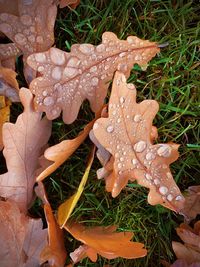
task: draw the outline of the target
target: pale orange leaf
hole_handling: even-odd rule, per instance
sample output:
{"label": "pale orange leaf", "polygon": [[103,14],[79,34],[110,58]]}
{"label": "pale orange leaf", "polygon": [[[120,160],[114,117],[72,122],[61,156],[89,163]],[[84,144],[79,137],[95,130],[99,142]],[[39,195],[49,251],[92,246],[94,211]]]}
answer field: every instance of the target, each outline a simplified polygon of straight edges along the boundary
{"label": "pale orange leaf", "polygon": [[63,7],[69,6],[74,9],[79,5],[80,1],[81,0],[60,0],[59,3],[59,7],[61,8],[65,8]]}
{"label": "pale orange leaf", "polygon": [[176,184],[168,166],[178,158],[178,145],[173,143],[161,144],[153,144],[157,132],[152,124],[152,122],[159,108],[157,102],[153,100],[146,100],[136,104],[136,90],[133,84],[127,84],[125,76],[121,73],[117,72],[114,78],[111,95],[109,102],[109,118],[101,118],[96,121],[93,127],[93,132],[98,141],[105,149],[111,153],[114,160],[113,170],[106,179],[107,186],[107,190],[111,192],[113,197],[116,197],[125,186],[129,180],[133,181],[136,180],[141,185],[150,189],[148,196],[148,202],[153,205],[160,204],[173,210],[178,211],[183,208],[184,198]]}

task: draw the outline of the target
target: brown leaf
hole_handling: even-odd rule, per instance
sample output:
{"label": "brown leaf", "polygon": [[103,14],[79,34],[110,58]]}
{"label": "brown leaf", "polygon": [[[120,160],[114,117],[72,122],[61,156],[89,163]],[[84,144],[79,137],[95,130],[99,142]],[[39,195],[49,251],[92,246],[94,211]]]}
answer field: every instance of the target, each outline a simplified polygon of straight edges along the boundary
{"label": "brown leaf", "polygon": [[146,65],[150,59],[158,53],[159,49],[156,43],[139,39],[138,37],[130,36],[125,40],[119,40],[115,34],[110,32],[105,32],[102,37],[102,42],[99,46],[94,46],[90,44],[78,44],[72,45],[70,54],[55,48],[50,48],[47,52],[35,54],[28,57],[27,62],[32,68],[40,72],[42,76],[35,79],[30,83],[30,88],[35,95],[35,103],[38,110],[46,112],[48,118],[52,120],[58,117],[63,109],[63,119],[65,123],[72,123],[76,118],[78,114],[80,106],[85,99],[89,100],[92,109],[95,113],[100,110],[103,104],[104,99],[107,93],[107,88],[115,70],[121,70],[128,77],[133,64],[137,63],[141,66]]}
{"label": "brown leaf", "polygon": [[0,67],[0,95],[3,95],[10,99],[13,102],[18,102],[20,101],[19,96],[19,86],[17,81],[16,78],[17,73],[11,69]]}
{"label": "brown leaf", "polygon": [[169,165],[178,158],[178,145],[173,143],[161,144],[153,144],[152,140],[156,137],[155,127],[152,128],[152,122],[159,108],[157,102],[153,100],[145,100],[140,103],[136,103],[136,90],[133,84],[127,84],[125,76],[121,73],[117,72],[114,79],[109,105],[109,117],[98,119],[92,128],[95,136],[102,146],[111,153],[114,158],[114,164],[112,173],[107,178],[109,184],[108,189],[112,192],[112,196],[116,197],[129,180],[133,181],[136,180],[140,184],[150,189],[148,196],[148,202],[153,205],[160,204],[165,206],[173,210],[178,211],[183,207],[184,199],[170,172]]}
{"label": "brown leaf", "polygon": [[183,223],[176,229],[177,233],[182,240],[183,240],[184,244],[183,244],[179,242],[172,242],[172,246],[177,258],[180,259],[184,260],[187,264],[191,264],[195,263],[199,261],[200,263],[200,248],[199,243],[200,245],[200,221],[196,222],[193,229],[189,226],[187,224],[183,224]]}
{"label": "brown leaf", "polygon": [[10,101],[6,101],[5,97],[4,96],[0,96],[0,152],[3,148],[3,143],[2,132],[2,128],[4,123],[9,121],[10,117]]}
{"label": "brown leaf", "polygon": [[61,8],[65,8],[63,7],[69,6],[74,9],[79,5],[80,1],[81,0],[60,0],[59,3],[59,7]]}
{"label": "brown leaf", "polygon": [[[41,181],[51,174],[71,156],[87,137],[96,119],[95,119],[89,123],[85,126],[84,130],[80,132],[80,133],[76,138],[69,140],[65,140],[61,142],[60,143],[46,149],[44,153],[44,155],[45,159],[49,161],[49,165],[37,176],[37,181]],[[46,160],[45,162],[44,160],[45,164],[47,164]]]}
{"label": "brown leaf", "polygon": [[42,220],[38,220],[27,217],[21,213],[16,203],[9,201],[0,201],[0,244],[1,248],[0,253],[0,263],[1,267],[9,267],[13,266],[20,267],[32,267],[39,266],[39,255],[41,250],[45,244],[47,240],[47,234],[46,230],[42,230]]}
{"label": "brown leaf", "polygon": [[194,220],[199,213],[200,215],[200,186],[192,186],[187,189],[187,193],[185,197],[185,202],[184,207],[181,211],[181,214],[184,215],[185,218],[187,222],[190,222],[193,218]]}
{"label": "brown leaf", "polygon": [[53,4],[51,0],[40,0],[28,1],[18,0],[18,8],[19,16],[7,13],[0,13],[0,30],[11,40],[12,40],[23,53],[24,54],[25,76],[29,83],[32,79],[32,70],[26,64],[26,59],[29,54],[36,52],[40,52],[45,51],[53,45],[54,41],[54,25],[57,12],[57,8],[55,4]]}
{"label": "brown leaf", "polygon": [[21,52],[14,43],[10,43],[6,44],[0,44],[0,65],[2,65],[4,67],[9,68],[13,70],[15,70],[15,65],[16,57],[20,55],[21,53]]}
{"label": "brown leaf", "polygon": [[131,259],[138,258],[146,256],[147,252],[142,243],[134,242],[130,241],[134,234],[131,232],[116,232],[116,226],[102,227],[86,227],[82,225],[77,223],[72,222],[67,224],[63,227],[71,234],[77,239],[86,245],[79,247],[78,252],[76,249],[75,254],[69,254],[76,263],[87,255],[94,263],[97,259],[97,254],[98,254],[108,259],[114,259],[118,257],[122,257],[124,258]]}
{"label": "brown leaf", "polygon": [[63,232],[59,227],[56,221],[52,211],[51,207],[48,203],[44,205],[45,216],[47,221],[48,227],[48,238],[49,236],[48,244],[43,250],[40,256],[41,260],[41,263],[48,261],[51,267],[60,267],[64,266],[67,254],[65,248],[64,243]]}
{"label": "brown leaf", "polygon": [[14,0],[1,0],[0,3],[0,13],[9,13],[14,15],[18,15],[18,0],[12,1]]}
{"label": "brown leaf", "polygon": [[3,138],[4,148],[3,153],[6,159],[8,172],[4,174],[0,175],[0,195],[4,197],[9,198],[17,202],[21,210],[26,213],[33,199],[33,188],[35,181],[35,172],[38,167],[38,159],[41,154],[42,149],[49,139],[51,132],[51,122],[44,117],[41,120],[42,114],[34,111],[33,104],[33,96],[29,90],[25,88],[20,90],[20,97],[25,110],[17,119],[16,124],[8,123],[3,124]]}

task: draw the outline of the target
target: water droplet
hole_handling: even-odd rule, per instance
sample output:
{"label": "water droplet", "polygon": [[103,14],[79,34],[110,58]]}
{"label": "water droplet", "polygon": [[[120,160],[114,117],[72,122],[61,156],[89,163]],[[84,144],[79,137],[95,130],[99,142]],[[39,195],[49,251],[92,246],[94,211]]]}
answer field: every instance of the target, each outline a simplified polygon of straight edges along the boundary
{"label": "water droplet", "polygon": [[97,66],[92,66],[90,69],[91,74],[92,73],[95,73],[97,70]]}
{"label": "water droplet", "polygon": [[94,50],[94,49],[93,45],[89,44],[82,44],[79,46],[79,50],[84,54],[88,54],[87,55],[92,53]]}
{"label": "water droplet", "polygon": [[96,121],[93,126],[93,128],[94,130],[98,128],[99,126],[99,125]]}
{"label": "water droplet", "polygon": [[117,123],[120,123],[121,121],[121,119],[119,117],[117,120]]}
{"label": "water droplet", "polygon": [[160,183],[159,179],[154,179],[154,183],[155,185],[159,185]]}
{"label": "water droplet", "polygon": [[124,159],[123,157],[120,157],[120,160],[121,162],[125,160]]}
{"label": "water droplet", "polygon": [[54,100],[53,97],[48,96],[44,98],[43,103],[45,106],[49,106],[54,104]]}
{"label": "water droplet", "polygon": [[170,195],[166,195],[168,196],[166,197],[168,201],[172,201],[173,199],[173,195],[172,194],[168,194]]}
{"label": "water droplet", "polygon": [[153,160],[155,158],[155,154],[154,154],[150,152],[146,154],[146,159],[149,160]]}
{"label": "water droplet", "polygon": [[126,54],[126,52],[121,52],[119,55],[119,57],[124,57]]}
{"label": "water droplet", "polygon": [[75,57],[71,57],[67,63],[67,66],[70,67],[76,67],[74,68],[78,67],[81,61],[77,58]]}
{"label": "water droplet", "polygon": [[36,38],[36,42],[40,44],[41,44],[45,41],[44,40],[42,36],[37,36]]}
{"label": "water droplet", "polygon": [[30,35],[29,37],[28,35],[28,40],[33,43],[34,41],[35,43],[35,36],[34,35]]}
{"label": "water droplet", "polygon": [[96,51],[99,52],[99,53],[104,51],[105,49],[105,45],[103,44],[101,44],[96,47]]}
{"label": "water droplet", "polygon": [[35,56],[35,60],[38,62],[42,63],[46,61],[46,57],[45,54],[41,53],[36,53]]}
{"label": "water droplet", "polygon": [[129,83],[128,82],[127,87],[129,90],[134,90],[135,88],[135,86],[133,84]]}
{"label": "water droplet", "polygon": [[48,94],[48,93],[45,89],[42,93],[43,96],[47,96]]}
{"label": "water droplet", "polygon": [[104,70],[108,70],[109,69],[109,65],[105,65],[104,68]]}
{"label": "water droplet", "polygon": [[20,18],[20,20],[22,23],[23,24],[26,26],[30,26],[32,23],[32,18],[28,15],[22,15]]}
{"label": "water droplet", "polygon": [[125,101],[125,98],[123,97],[124,96],[120,97],[120,102],[122,105]]}
{"label": "water droplet", "polygon": [[93,77],[91,80],[91,83],[93,86],[97,86],[98,85],[99,79],[97,77]]}
{"label": "water droplet", "polygon": [[59,80],[61,77],[61,73],[62,75],[60,67],[56,67],[52,69],[52,71],[51,75],[53,79]]}
{"label": "water droplet", "polygon": [[169,157],[171,153],[171,147],[168,145],[163,145],[159,147],[157,151],[157,154],[162,157]]}
{"label": "water droplet", "polygon": [[131,161],[133,165],[135,165],[139,162],[138,161],[137,159],[132,159],[132,161]]}
{"label": "water droplet", "polygon": [[26,38],[23,34],[19,33],[17,33],[14,38],[16,42],[20,45],[25,45],[27,43],[27,39]]}
{"label": "water droplet", "polygon": [[64,52],[56,48],[50,48],[50,57],[52,62],[57,65],[63,65],[65,62],[65,57]]}
{"label": "water droplet", "polygon": [[175,198],[176,201],[180,201],[183,200],[183,197],[179,195]]}
{"label": "water droplet", "polygon": [[44,71],[44,66],[40,66],[36,69],[40,72]]}
{"label": "water droplet", "polygon": [[78,74],[78,70],[76,68],[70,67],[65,67],[64,72],[63,70],[63,75],[70,78],[74,77]]}
{"label": "water droplet", "polygon": [[153,179],[151,175],[147,173],[145,173],[145,176],[147,180],[152,180]]}
{"label": "water droplet", "polygon": [[168,191],[168,188],[164,186],[160,186],[162,187],[159,187],[159,191],[162,195],[166,195]]}
{"label": "water droplet", "polygon": [[133,120],[135,121],[133,122],[140,122],[142,118],[143,117],[139,114],[137,114],[138,115],[135,115]]}
{"label": "water droplet", "polygon": [[137,142],[134,146],[134,150],[139,153],[144,151],[144,150],[146,147],[146,142],[144,141],[141,141]]}
{"label": "water droplet", "polygon": [[118,165],[117,165],[119,169],[122,168],[122,163],[118,163]]}
{"label": "water droplet", "polygon": [[114,131],[114,127],[111,125],[109,125],[106,129],[106,130],[108,133],[112,133]]}

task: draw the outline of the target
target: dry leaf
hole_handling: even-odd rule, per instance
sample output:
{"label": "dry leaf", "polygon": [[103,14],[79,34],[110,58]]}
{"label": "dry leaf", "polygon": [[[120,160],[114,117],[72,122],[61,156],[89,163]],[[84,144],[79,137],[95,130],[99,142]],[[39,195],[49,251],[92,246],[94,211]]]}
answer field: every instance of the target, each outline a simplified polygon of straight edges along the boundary
{"label": "dry leaf", "polygon": [[[56,170],[59,166],[65,162],[74,152],[82,143],[85,140],[89,133],[96,119],[95,119],[89,123],[85,126],[84,130],[80,132],[80,133],[76,138],[69,140],[65,140],[61,142],[60,143],[46,149],[44,153],[44,156],[46,160],[50,161],[48,165],[46,169],[45,169],[38,175],[37,180],[37,181],[41,181]],[[43,157],[42,159],[47,166],[47,162],[45,162]],[[50,162],[53,162],[52,165]]]}
{"label": "dry leaf", "polygon": [[18,0],[18,8],[19,16],[7,13],[0,13],[0,30],[11,40],[16,44],[19,49],[23,52],[24,56],[24,64],[25,68],[24,73],[26,78],[29,83],[35,75],[30,67],[26,65],[26,59],[29,54],[36,52],[40,52],[45,51],[53,45],[54,41],[54,25],[57,12],[57,8],[55,4],[53,4],[51,0],[40,0],[28,1]]}
{"label": "dry leaf", "polygon": [[114,79],[109,105],[109,118],[102,118],[97,120],[93,127],[94,135],[102,146],[111,153],[114,158],[114,164],[112,173],[107,178],[109,190],[112,192],[112,196],[116,197],[125,186],[129,180],[133,181],[136,180],[140,184],[150,189],[148,197],[148,202],[153,205],[157,204],[161,204],[173,210],[178,211],[183,207],[184,199],[172,176],[168,165],[175,161],[178,157],[177,145],[173,143],[161,144],[153,144],[152,140],[156,138],[156,131],[154,126],[152,129],[152,122],[159,108],[157,102],[153,100],[145,100],[140,103],[136,103],[136,90],[133,84],[127,84],[125,76],[121,73],[117,72]]}
{"label": "dry leaf", "polygon": [[61,8],[65,8],[63,7],[69,6],[74,9],[79,5],[80,1],[81,0],[60,0],[59,3],[59,7]]}
{"label": "dry leaf", "polygon": [[15,65],[16,57],[20,55],[21,53],[21,51],[17,48],[16,44],[12,43],[7,43],[9,44],[0,44],[0,65],[2,65],[4,67],[9,68],[13,70],[15,70]]}
{"label": "dry leaf", "polygon": [[13,102],[18,102],[20,101],[19,96],[19,86],[17,81],[16,78],[17,73],[11,69],[0,67],[0,95],[3,95],[10,99]]}
{"label": "dry leaf", "polygon": [[4,123],[9,121],[10,117],[10,101],[6,101],[5,97],[4,96],[0,96],[0,152],[3,148],[3,144],[2,133],[2,128]]}
{"label": "dry leaf", "polygon": [[185,218],[187,222],[190,222],[193,218],[194,220],[199,213],[200,215],[200,186],[192,186],[187,189],[187,193],[185,197],[185,202],[184,207],[181,211],[181,214],[184,215]]}
{"label": "dry leaf", "polygon": [[159,51],[158,45],[156,43],[143,40],[133,36],[129,36],[126,40],[119,40],[115,34],[110,32],[105,32],[102,37],[102,42],[99,46],[94,46],[90,44],[78,44],[72,45],[70,54],[55,48],[50,48],[48,52],[34,54],[28,57],[27,62],[33,69],[41,73],[42,76],[35,79],[31,82],[30,87],[31,91],[36,95],[35,100],[36,108],[40,111],[45,111],[49,119],[54,119],[58,117],[63,109],[63,119],[65,123],[72,123],[76,118],[78,114],[80,106],[85,99],[89,100],[92,109],[95,113],[100,110],[103,104],[104,99],[107,93],[107,88],[115,70],[120,70],[128,77],[133,64],[137,63],[141,66],[146,65],[150,59],[156,55]]}
{"label": "dry leaf", "polygon": [[0,175],[0,195],[4,197],[9,198],[17,202],[21,210],[25,213],[32,201],[33,197],[33,188],[35,181],[35,172],[38,167],[38,159],[41,154],[43,146],[47,143],[51,133],[51,122],[44,117],[41,120],[42,114],[34,111],[33,104],[33,96],[29,90],[25,88],[20,90],[20,95],[21,101],[24,107],[24,111],[17,119],[16,124],[8,123],[3,124],[3,138],[4,148],[3,153],[6,159],[8,172],[4,174]]}
{"label": "dry leaf", "polygon": [[64,243],[63,232],[59,227],[56,221],[54,216],[50,205],[45,203],[44,207],[45,215],[47,221],[48,227],[48,246],[46,246],[43,250],[40,255],[41,263],[48,261],[51,267],[60,267],[64,266],[67,254],[65,248]]}
{"label": "dry leaf", "polygon": [[16,203],[9,201],[0,201],[0,244],[1,248],[0,253],[0,267],[9,267],[13,266],[18,267],[32,267],[39,266],[39,255],[41,250],[46,243],[47,239],[47,234],[46,230],[42,230],[42,221],[30,218],[21,213]]}
{"label": "dry leaf", "polygon": [[200,262],[200,245],[199,247],[200,241],[200,221],[199,221],[197,222],[196,222],[193,229],[189,226],[187,224],[183,224],[183,223],[176,229],[177,233],[182,240],[183,240],[184,244],[177,242],[172,242],[172,246],[177,258],[183,260],[189,264]]}
{"label": "dry leaf", "polygon": [[77,239],[86,244],[78,248],[75,252],[75,254],[71,253],[70,255],[75,263],[87,256],[94,262],[97,260],[97,254],[98,254],[108,259],[113,259],[119,257],[130,259],[138,258],[146,256],[147,252],[142,243],[134,242],[130,241],[134,234],[131,232],[116,232],[116,226],[102,227],[86,227],[80,224],[76,223],[68,223],[63,227],[69,232]]}
{"label": "dry leaf", "polygon": [[91,152],[87,165],[86,169],[78,188],[76,193],[59,206],[58,211],[58,223],[62,229],[64,226],[72,213],[75,207],[81,196],[88,178],[91,167],[93,162],[95,150],[95,146]]}

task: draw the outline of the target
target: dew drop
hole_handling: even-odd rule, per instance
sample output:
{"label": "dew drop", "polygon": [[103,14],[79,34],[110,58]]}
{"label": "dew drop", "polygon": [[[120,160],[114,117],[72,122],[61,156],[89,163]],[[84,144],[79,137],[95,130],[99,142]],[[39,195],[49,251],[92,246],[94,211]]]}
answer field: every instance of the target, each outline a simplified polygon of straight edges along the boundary
{"label": "dew drop", "polygon": [[159,179],[154,179],[154,183],[155,185],[159,185],[160,183]]}
{"label": "dew drop", "polygon": [[146,142],[144,141],[141,141],[137,142],[134,146],[134,150],[139,153],[144,151],[144,150],[146,147]]}
{"label": "dew drop", "polygon": [[125,98],[123,97],[124,96],[120,97],[120,102],[122,105],[125,101]]}
{"label": "dew drop", "polygon": [[120,123],[121,121],[121,119],[119,117],[117,120],[117,123]]}
{"label": "dew drop", "polygon": [[98,128],[99,126],[99,125],[96,121],[93,126],[93,128],[94,130]]}
{"label": "dew drop", "polygon": [[57,65],[63,65],[65,62],[65,57],[64,52],[56,48],[51,48],[50,51],[50,57],[52,62]]}
{"label": "dew drop", "polygon": [[46,57],[45,54],[41,53],[36,53],[35,56],[35,60],[38,62],[42,63],[46,61]]}
{"label": "dew drop", "polygon": [[119,57],[124,57],[126,54],[126,52],[121,52],[119,55]]}
{"label": "dew drop", "polygon": [[108,133],[112,133],[114,131],[114,127],[111,125],[109,125],[106,129],[106,130]]}
{"label": "dew drop", "polygon": [[139,114],[137,114],[135,115],[133,120],[135,121],[133,122],[140,122],[142,118],[143,117]]}
{"label": "dew drop", "polygon": [[125,160],[124,159],[123,157],[120,157],[120,160],[121,162]]}
{"label": "dew drop", "polygon": [[119,169],[122,168],[122,163],[118,163],[118,165],[117,165]]}
{"label": "dew drop", "polygon": [[129,90],[134,90],[135,88],[135,86],[133,84],[129,83],[128,82],[127,87]]}
{"label": "dew drop", "polygon": [[96,49],[97,52],[101,52],[105,51],[105,45],[103,44],[101,44],[97,46]]}
{"label": "dew drop", "polygon": [[52,69],[52,71],[51,75],[53,79],[59,80],[61,77],[61,73],[62,75],[60,67],[56,67]]}
{"label": "dew drop", "polygon": [[78,70],[76,68],[70,67],[65,67],[64,72],[63,70],[63,75],[67,77],[71,78],[77,75],[78,74]]}
{"label": "dew drop", "polygon": [[168,188],[164,186],[160,186],[162,187],[159,187],[159,191],[162,195],[166,195],[168,191]]}
{"label": "dew drop", "polygon": [[149,152],[149,153],[146,154],[146,160],[153,160],[155,158],[155,154]]}
{"label": "dew drop", "polygon": [[25,36],[21,33],[17,33],[14,38],[16,42],[20,45],[25,45],[27,42],[27,40]]}
{"label": "dew drop", "polygon": [[90,69],[91,74],[92,73],[95,73],[97,70],[97,66],[92,66]]}
{"label": "dew drop", "polygon": [[145,176],[147,180],[152,180],[153,179],[151,175],[147,173],[146,172]]}
{"label": "dew drop", "polygon": [[48,94],[48,92],[46,90],[42,92],[42,94],[43,96],[47,96]]}
{"label": "dew drop", "polygon": [[171,147],[168,145],[163,145],[159,147],[157,151],[157,154],[162,157],[169,157],[171,153]]}
{"label": "dew drop", "polygon": [[132,159],[132,161],[131,161],[133,165],[135,165],[139,162],[138,161],[137,159]]}
{"label": "dew drop", "polygon": [[176,201],[180,201],[183,200],[183,197],[179,195],[179,197],[178,195],[175,199]]}
{"label": "dew drop", "polygon": [[54,104],[54,100],[53,97],[48,96],[44,98],[43,103],[45,106],[49,106]]}
{"label": "dew drop", "polygon": [[172,194],[168,194],[166,198],[167,198],[168,201],[172,201],[173,199],[173,195]]}
{"label": "dew drop", "polygon": [[40,72],[44,71],[44,66],[40,66],[36,69]]}
{"label": "dew drop", "polygon": [[84,54],[88,54],[87,55],[91,54],[94,50],[94,49],[93,45],[89,44],[82,44],[79,46],[79,50]]}
{"label": "dew drop", "polygon": [[98,85],[99,79],[97,77],[93,77],[91,80],[92,87],[93,86],[97,86]]}

